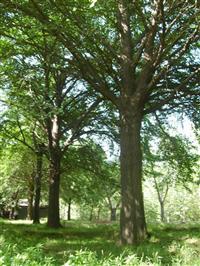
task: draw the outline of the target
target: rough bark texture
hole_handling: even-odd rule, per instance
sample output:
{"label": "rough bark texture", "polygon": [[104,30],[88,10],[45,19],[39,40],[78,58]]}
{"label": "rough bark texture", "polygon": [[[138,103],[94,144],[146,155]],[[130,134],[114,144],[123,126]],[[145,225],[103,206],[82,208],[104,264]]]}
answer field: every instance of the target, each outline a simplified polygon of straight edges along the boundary
{"label": "rough bark texture", "polygon": [[142,156],[140,140],[141,117],[125,117],[123,114],[121,117],[121,153],[120,157],[121,167],[121,190],[122,202],[120,218],[121,240],[121,244],[135,244],[145,239],[147,234],[145,218],[144,212],[144,208],[142,188]]}
{"label": "rough bark texture", "polygon": [[40,205],[41,191],[41,187],[42,169],[42,152],[38,152],[37,155],[37,171],[35,177],[35,195],[33,213],[33,223],[40,223]]}
{"label": "rough bark texture", "polygon": [[[61,226],[60,221],[59,199],[60,187],[60,176],[62,152],[60,148],[60,141],[61,133],[60,135],[61,125],[61,121],[59,116],[58,115],[54,115],[54,117],[50,120],[49,121],[48,129],[49,145],[49,163],[50,161],[49,168],[50,172],[49,181],[49,191],[48,212],[48,219],[47,224],[48,226],[53,228],[57,228]],[[57,101],[58,101],[57,97],[61,95],[58,92],[58,96],[56,97]],[[60,106],[58,102],[56,106]]]}
{"label": "rough bark texture", "polygon": [[133,58],[132,35],[130,24],[130,8],[129,1],[123,0],[118,0],[118,22],[120,31],[121,49],[121,76],[122,80],[120,96],[121,101],[120,112],[120,141],[121,153],[120,157],[121,171],[121,196],[122,200],[120,218],[120,228],[121,244],[136,244],[145,239],[147,234],[145,217],[144,212],[144,208],[142,188],[142,155],[140,139],[140,135],[144,104],[145,93],[144,93],[147,81],[146,68],[140,79],[136,79],[136,74],[134,70]]}

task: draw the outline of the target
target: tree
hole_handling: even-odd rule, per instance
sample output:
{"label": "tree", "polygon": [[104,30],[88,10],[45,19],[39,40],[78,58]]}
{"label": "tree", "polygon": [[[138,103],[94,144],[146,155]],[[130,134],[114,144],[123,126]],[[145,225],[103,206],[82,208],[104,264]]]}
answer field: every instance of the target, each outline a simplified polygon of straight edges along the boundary
{"label": "tree", "polygon": [[2,163],[0,169],[1,176],[0,181],[0,193],[2,197],[1,202],[4,202],[5,207],[9,208],[10,214],[10,218],[13,218],[13,214],[16,210],[19,199],[26,197],[28,200],[27,219],[32,220],[33,212],[34,183],[34,178],[36,169],[35,168],[35,162],[34,153],[32,152],[26,147],[22,145],[18,145],[16,148],[16,143],[7,143],[7,147],[4,147],[4,151],[2,154],[1,159]]}
{"label": "tree", "polygon": [[[37,154],[38,172],[36,176],[36,183],[37,187],[35,204],[38,206],[35,210],[35,223],[38,219],[40,188],[40,181],[42,162],[42,155],[44,152],[49,160],[49,198],[48,225],[51,227],[60,227],[59,204],[59,193],[61,169],[60,168],[63,155],[74,142],[82,136],[95,132],[106,133],[99,128],[106,123],[105,115],[107,107],[100,105],[101,97],[97,94],[92,94],[90,88],[86,90],[80,80],[79,83],[71,65],[65,57],[67,56],[65,50],[62,46],[58,46],[57,41],[52,37],[33,27],[29,31],[25,31],[23,37],[19,36],[18,42],[23,42],[27,35],[29,37],[34,34],[36,43],[26,44],[23,50],[17,50],[14,56],[8,57],[8,64],[4,63],[4,68],[2,72],[8,77],[7,97],[9,103],[9,107],[16,106],[17,111],[21,113],[15,117],[22,139],[16,138],[31,148]],[[24,133],[18,117],[20,115],[32,120],[34,126],[31,133],[32,137],[33,147],[26,143]],[[6,71],[9,64],[12,65],[13,72],[11,77]]]}
{"label": "tree", "polygon": [[[45,152],[44,145],[44,140],[36,127],[34,120],[30,121],[31,114],[27,112],[29,110],[24,110],[24,106],[20,109],[20,99],[16,104],[11,98],[16,98],[12,96],[10,97],[7,94],[7,100],[4,101],[8,109],[8,110],[4,111],[1,116],[2,120],[1,126],[2,134],[2,138],[6,139],[11,142],[12,140],[16,141],[18,145],[23,145],[36,155],[34,158],[36,162],[36,168],[34,172],[33,171],[34,177],[33,176],[34,182],[30,182],[32,189],[34,192],[32,196],[33,207],[33,211],[30,211],[34,214],[29,216],[33,219],[33,223],[39,223],[40,219],[40,213],[39,215],[40,206],[41,184],[42,176],[42,172],[43,156]],[[24,93],[22,97],[26,97]]]}
{"label": "tree", "polygon": [[172,133],[168,133],[166,129],[170,125],[165,122],[165,125],[161,124],[161,123],[157,116],[156,117],[155,121],[146,121],[146,126],[151,127],[148,130],[149,134],[145,136],[143,140],[144,159],[144,169],[145,177],[149,179],[150,178],[152,179],[157,195],[160,206],[160,219],[162,222],[166,222],[165,211],[165,204],[170,187],[173,187],[173,185],[180,185],[187,189],[189,184],[194,182],[194,174],[196,170],[198,157],[195,151],[194,147],[190,141],[184,137],[179,135],[172,135]]}
{"label": "tree", "polygon": [[[62,177],[61,196],[63,200],[67,203],[69,208],[70,208],[72,202],[76,204],[81,206],[85,206],[84,210],[91,208],[91,210],[100,205],[104,201],[106,194],[105,184],[108,185],[110,179],[107,169],[105,169],[106,164],[107,166],[105,153],[101,147],[91,140],[83,140],[75,145],[70,147],[69,152],[65,154],[63,159],[62,166]],[[71,209],[68,210],[68,218],[71,217],[70,213]]]}
{"label": "tree", "polygon": [[[105,2],[99,1],[74,1],[70,3],[61,2],[57,3],[52,1],[41,3],[34,1],[17,3],[11,0],[1,1],[4,21],[17,21],[22,14],[32,17],[41,23],[45,31],[56,37],[66,48],[69,52],[74,65],[80,78],[84,79],[94,90],[102,94],[104,98],[111,101],[119,111],[120,117],[120,138],[121,154],[120,158],[121,170],[121,190],[122,200],[120,224],[121,229],[121,243],[126,244],[137,243],[144,239],[147,234],[142,191],[142,156],[140,136],[143,116],[157,110],[166,112],[188,104],[199,94],[197,87],[199,69],[198,64],[193,60],[195,45],[198,39],[199,27],[197,21],[199,17],[199,7],[197,1],[166,1],[160,0],[148,1],[110,0]],[[8,17],[9,12],[14,15]]]}
{"label": "tree", "polygon": [[120,195],[120,181],[119,177],[120,173],[118,164],[115,162],[108,162],[104,164],[104,180],[103,185],[105,193],[105,198],[110,211],[110,221],[116,221],[117,219],[117,210],[119,207],[121,202]]}

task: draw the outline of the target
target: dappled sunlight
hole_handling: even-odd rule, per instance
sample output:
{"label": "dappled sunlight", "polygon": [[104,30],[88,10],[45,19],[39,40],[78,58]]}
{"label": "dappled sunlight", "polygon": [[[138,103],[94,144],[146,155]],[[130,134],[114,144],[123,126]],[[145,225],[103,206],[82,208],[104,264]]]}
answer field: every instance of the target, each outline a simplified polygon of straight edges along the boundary
{"label": "dappled sunlight", "polygon": [[191,238],[187,238],[185,241],[185,243],[194,245],[199,246],[200,249],[200,239],[193,237]]}
{"label": "dappled sunlight", "polygon": [[[14,254],[15,260],[21,262],[15,265],[22,265],[24,260],[29,257],[29,260],[36,260],[39,265],[44,266],[62,265],[68,261],[74,261],[74,265],[85,265],[83,264],[75,264],[79,261],[86,261],[91,263],[95,262],[95,264],[84,264],[87,265],[111,265],[115,266],[124,265],[175,265],[194,266],[200,255],[200,226],[168,226],[168,227],[161,225],[154,228],[149,228],[151,237],[138,246],[128,246],[124,247],[118,244],[119,235],[118,234],[118,224],[99,224],[88,222],[73,221],[69,222],[65,222],[65,227],[58,229],[51,229],[43,225],[39,225],[10,223],[9,221],[0,220],[1,229],[0,245],[7,254]],[[42,264],[42,261],[46,263],[49,259],[49,264]]]}

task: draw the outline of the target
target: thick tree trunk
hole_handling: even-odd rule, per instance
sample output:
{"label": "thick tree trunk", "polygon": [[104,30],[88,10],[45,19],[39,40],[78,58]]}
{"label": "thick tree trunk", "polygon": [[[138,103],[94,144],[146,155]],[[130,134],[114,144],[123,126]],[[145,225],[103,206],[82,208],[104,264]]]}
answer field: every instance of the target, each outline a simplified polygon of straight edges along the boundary
{"label": "thick tree trunk", "polygon": [[144,101],[143,97],[145,90],[146,76],[141,82],[136,78],[135,67],[133,63],[133,39],[130,22],[131,18],[131,5],[129,5],[129,1],[119,0],[118,3],[118,21],[121,44],[121,77],[122,81],[121,92],[121,98],[120,114],[121,112],[120,139],[121,153],[120,157],[121,171],[121,193],[122,201],[120,217],[121,243],[124,244],[135,244],[143,240],[146,236],[146,225],[144,213],[144,208],[142,188],[142,156],[140,140],[140,134],[142,118],[142,110],[144,106]]}
{"label": "thick tree trunk", "polygon": [[136,244],[141,241],[145,239],[147,235],[146,224],[144,212],[144,207],[142,187],[142,155],[140,139],[141,122],[142,120],[140,116],[132,116],[129,111],[129,116],[121,115],[121,153],[120,157],[121,169],[121,193],[122,201],[120,217],[121,241],[122,244]]}
{"label": "thick tree trunk", "polygon": [[110,220],[112,221],[116,221],[117,216],[116,218],[116,216],[117,208],[110,208]]}
{"label": "thick tree trunk", "polygon": [[50,160],[50,175],[49,188],[48,215],[48,219],[47,224],[48,226],[53,228],[57,228],[61,226],[60,221],[59,201],[60,183],[60,158],[58,155],[58,153],[55,153],[53,157],[54,158]]}
{"label": "thick tree trunk", "polygon": [[68,205],[67,218],[69,222],[71,219],[71,204],[72,202],[71,197],[68,202]]}
{"label": "thick tree trunk", "polygon": [[38,152],[37,155],[37,171],[35,177],[35,191],[34,200],[33,217],[33,223],[40,223],[40,204],[41,192],[41,188],[42,170],[42,152]]}

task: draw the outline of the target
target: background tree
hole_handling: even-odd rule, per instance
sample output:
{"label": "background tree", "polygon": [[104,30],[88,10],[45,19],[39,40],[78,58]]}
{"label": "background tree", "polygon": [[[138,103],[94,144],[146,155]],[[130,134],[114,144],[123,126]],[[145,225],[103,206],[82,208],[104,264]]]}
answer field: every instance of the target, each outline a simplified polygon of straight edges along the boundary
{"label": "background tree", "polygon": [[[62,47],[56,47],[56,40],[40,32],[34,28],[29,31],[25,31],[23,37],[19,37],[18,42],[25,42],[25,46],[23,51],[20,50],[13,58],[7,58],[14,64],[12,76],[7,75],[10,80],[8,94],[13,105],[17,102],[18,107],[18,111],[25,109],[26,115],[30,120],[31,116],[34,122],[33,141],[38,157],[38,165],[41,165],[41,155],[45,148],[46,154],[49,159],[50,165],[50,175],[49,206],[48,225],[54,227],[58,227],[60,223],[59,218],[59,200],[60,166],[62,157],[70,145],[77,139],[93,131],[94,119],[98,117],[98,121],[105,123],[104,114],[106,109],[102,106],[97,113],[95,109],[99,104],[101,100],[99,96],[91,94],[90,90],[86,90],[81,84],[77,84],[77,78],[71,74],[72,71],[65,56],[67,55]],[[24,39],[33,35],[37,39],[37,43],[34,42],[28,45]],[[38,142],[38,130],[42,132],[43,142]],[[95,121],[98,132],[99,125]],[[4,67],[4,75],[7,74]],[[87,124],[87,130],[83,129]],[[41,171],[38,171],[39,175],[40,175]],[[19,85],[21,90],[19,92]],[[22,133],[21,127],[20,132]]]}
{"label": "background tree", "polygon": [[5,209],[7,208],[10,212],[10,218],[13,218],[13,215],[16,210],[19,199],[26,198],[28,199],[27,218],[28,219],[32,220],[33,214],[33,209],[34,187],[35,165],[35,161],[34,154],[27,148],[21,145],[16,148],[16,143],[8,145],[1,157],[2,164],[0,169],[1,173],[1,180],[0,178],[1,186],[1,193],[2,197],[1,201],[5,203]]}
{"label": "background tree", "polygon": [[[78,143],[70,148],[70,150],[64,157],[62,169],[63,180],[61,188],[61,196],[65,202],[71,205],[71,203],[82,206],[84,206],[84,211],[87,212],[86,210],[91,209],[91,214],[95,208],[99,208],[100,212],[100,205],[102,205],[105,199],[105,184],[109,185],[108,184],[110,177],[106,171],[106,166],[107,166],[105,153],[101,147],[94,142],[86,140],[82,140],[82,142]],[[68,214],[68,218],[72,216]],[[94,216],[90,214],[91,218]]]}
{"label": "background tree", "polygon": [[172,132],[167,134],[166,125],[161,124],[157,116],[153,124],[150,120],[146,121],[150,128],[145,130],[148,130],[149,134],[146,134],[143,140],[144,152],[144,171],[146,179],[150,178],[152,179],[157,195],[160,206],[160,217],[162,222],[166,222],[165,211],[165,204],[169,190],[169,189],[174,187],[178,184],[183,186],[184,188],[189,189],[188,186],[190,183],[194,183],[194,179],[197,166],[198,156],[197,156],[195,147],[193,145],[187,138],[180,135],[172,135]]}

